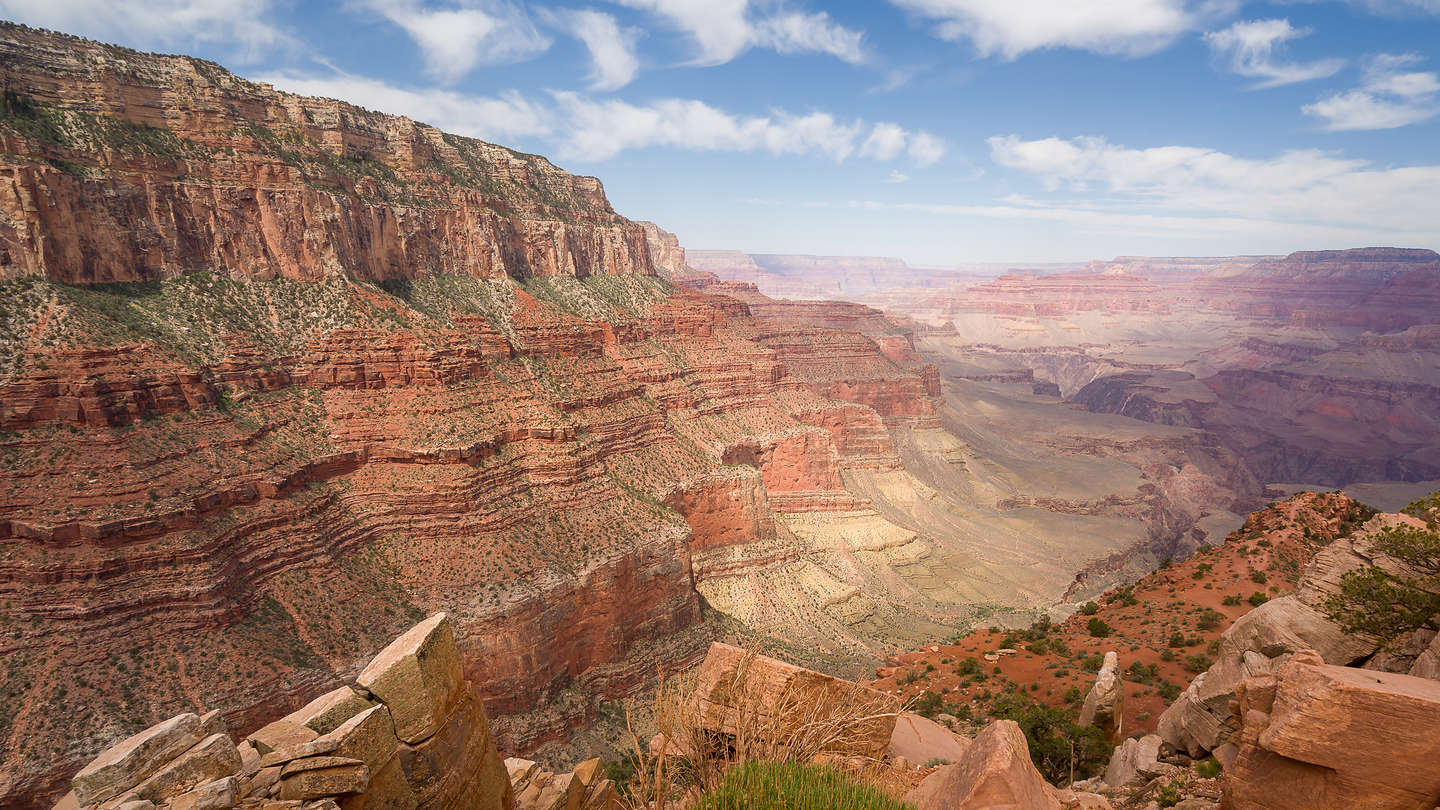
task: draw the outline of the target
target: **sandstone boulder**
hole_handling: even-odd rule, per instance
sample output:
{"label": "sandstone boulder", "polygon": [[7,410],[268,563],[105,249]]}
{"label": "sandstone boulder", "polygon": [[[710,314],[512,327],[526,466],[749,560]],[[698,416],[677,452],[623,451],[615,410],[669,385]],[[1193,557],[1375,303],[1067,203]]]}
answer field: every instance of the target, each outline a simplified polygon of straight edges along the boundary
{"label": "sandstone boulder", "polygon": [[464,683],[460,698],[454,701],[448,714],[441,719],[438,730],[427,739],[415,743],[401,742],[398,746],[397,757],[420,807],[437,807],[498,808],[510,805],[511,789],[505,766],[490,737],[487,718],[478,695],[469,683]]}
{"label": "sandstone boulder", "polygon": [[348,686],[343,686],[313,700],[305,706],[281,719],[304,726],[322,735],[332,731],[344,722],[364,710],[375,705],[374,701],[365,698]]}
{"label": "sandstone boulder", "polygon": [[1104,783],[1113,787],[1120,787],[1144,781],[1151,777],[1147,774],[1158,763],[1162,741],[1158,735],[1151,734],[1138,738],[1129,738],[1116,748],[1103,776]]}
{"label": "sandstone boulder", "polygon": [[1440,682],[1405,675],[1324,664],[1320,654],[1305,650],[1296,654],[1271,677],[1247,682],[1237,692],[1236,708],[1242,722],[1237,755],[1226,781],[1225,805],[1236,810],[1276,810],[1295,807],[1296,797],[1304,797],[1310,806],[1353,808],[1357,810],[1429,810],[1440,802]]}
{"label": "sandstone boulder", "polygon": [[1123,734],[1124,685],[1121,676],[1118,655],[1115,651],[1108,651],[1105,655],[1095,682],[1085,699],[1079,717],[1079,724],[1094,726],[1102,730],[1111,741],[1118,740]]}
{"label": "sandstone boulder", "polygon": [[310,800],[340,795],[364,792],[370,783],[370,770],[363,762],[345,757],[319,756],[290,762],[282,769],[280,783],[280,797],[285,800]]}
{"label": "sandstone boulder", "polygon": [[239,774],[242,770],[240,755],[233,741],[225,734],[216,733],[206,738],[165,765],[161,769],[134,788],[128,795],[140,799],[158,802],[190,790],[204,783]]}
{"label": "sandstone boulder", "polygon": [[75,798],[80,806],[97,804],[129,790],[203,739],[200,717],[192,713],[185,713],[164,721],[136,734],[107,750],[76,774],[72,781]]}
{"label": "sandstone boulder", "polygon": [[903,712],[897,718],[887,751],[892,760],[902,757],[913,763],[924,765],[935,760],[943,760],[946,765],[958,762],[969,748],[970,740],[956,734],[937,722],[910,712]]}
{"label": "sandstone boulder", "polygon": [[1050,810],[1061,810],[1062,806],[1054,789],[1045,782],[1031,761],[1025,736],[1017,724],[1007,719],[988,724],[972,742],[965,756],[956,764],[939,768],[905,796],[905,800],[920,810]]}
{"label": "sandstone boulder", "polygon": [[421,743],[441,729],[461,692],[460,660],[448,614],[438,613],[419,623],[382,650],[359,675],[357,681],[388,707],[398,739],[408,743]]}
{"label": "sandstone boulder", "polygon": [[843,742],[827,746],[825,750],[834,754],[880,757],[888,747],[900,708],[898,698],[846,681],[717,642],[712,644],[696,675],[692,708],[701,728],[731,736],[742,733],[761,736],[780,744],[796,739],[812,711],[844,706],[853,712],[856,719],[846,731]]}
{"label": "sandstone boulder", "polygon": [[303,725],[282,718],[270,723],[251,733],[246,738],[262,756],[269,754],[277,750],[289,749],[314,740],[319,736],[315,731]]}

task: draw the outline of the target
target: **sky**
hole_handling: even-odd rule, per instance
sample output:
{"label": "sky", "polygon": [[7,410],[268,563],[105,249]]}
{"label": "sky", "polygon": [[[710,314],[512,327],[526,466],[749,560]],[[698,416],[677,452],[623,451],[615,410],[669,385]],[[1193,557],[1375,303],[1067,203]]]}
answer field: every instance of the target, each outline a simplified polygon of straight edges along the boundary
{"label": "sky", "polygon": [[614,0],[576,3],[556,0],[0,0],[0,17],[139,48],[197,55],[284,90],[337,98],[549,157],[568,171],[600,177],[617,212],[674,230],[687,248],[900,257],[915,265],[1086,260],[1124,255],[1239,255],[1378,245],[1440,248],[1440,0],[849,0]]}

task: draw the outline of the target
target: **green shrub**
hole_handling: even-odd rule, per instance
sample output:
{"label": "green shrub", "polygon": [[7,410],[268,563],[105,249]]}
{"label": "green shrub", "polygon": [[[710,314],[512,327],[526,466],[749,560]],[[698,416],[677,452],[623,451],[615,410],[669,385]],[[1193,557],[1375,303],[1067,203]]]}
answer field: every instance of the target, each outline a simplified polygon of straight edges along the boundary
{"label": "green shrub", "polygon": [[729,771],[718,788],[702,796],[693,810],[912,810],[911,806],[891,799],[872,787],[858,784],[833,767],[792,763],[752,761]]}
{"label": "green shrub", "polygon": [[1219,762],[1211,757],[1196,764],[1196,770],[1199,776],[1207,779],[1214,778],[1220,774],[1223,768]]}
{"label": "green shrub", "polygon": [[1099,605],[1094,601],[1089,601],[1084,603],[1079,610],[1080,615],[1088,616],[1092,616],[1098,613]]}
{"label": "green shrub", "polygon": [[1330,618],[1349,632],[1377,637],[1387,646],[1395,644],[1421,628],[1440,629],[1440,544],[1440,533],[1430,528],[1397,527],[1386,527],[1374,537],[1375,551],[1399,560],[1415,574],[1401,576],[1379,568],[1366,568],[1348,572],[1342,577],[1340,591],[1328,599],[1325,606]]}
{"label": "green shrub", "polygon": [[1049,782],[1062,784],[1068,782],[1073,764],[1075,779],[1084,779],[1099,773],[1107,764],[1114,747],[1097,727],[1078,725],[1066,709],[1059,707],[1046,707],[1033,702],[1023,694],[1010,693],[999,696],[990,706],[991,718],[1014,720],[1026,735],[1032,761]]}
{"label": "green shrub", "polygon": [[1097,616],[1093,616],[1087,624],[1087,630],[1092,637],[1101,638],[1107,637],[1111,634],[1112,629],[1104,620]]}
{"label": "green shrub", "polygon": [[1259,591],[1253,593],[1247,600],[1252,606],[1256,607],[1268,601],[1268,597]]}

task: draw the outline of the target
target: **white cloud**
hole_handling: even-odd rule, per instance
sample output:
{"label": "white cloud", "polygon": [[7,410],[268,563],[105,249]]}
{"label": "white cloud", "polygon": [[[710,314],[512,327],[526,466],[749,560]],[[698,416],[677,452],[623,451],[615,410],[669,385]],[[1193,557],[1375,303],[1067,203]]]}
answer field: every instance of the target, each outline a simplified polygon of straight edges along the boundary
{"label": "white cloud", "polygon": [[867,60],[862,42],[864,33],[845,28],[831,21],[826,13],[811,13],[789,12],[761,19],[751,26],[754,45],[771,48],[782,54],[809,53],[828,54],[851,64],[860,64]]}
{"label": "white cloud", "polygon": [[1353,131],[1390,129],[1426,121],[1440,113],[1440,79],[1435,72],[1404,71],[1404,67],[1421,61],[1420,57],[1410,54],[1383,54],[1372,59],[1367,68],[1360,88],[1331,94],[1301,108],[1304,113],[1323,120],[1329,131]]}
{"label": "white cloud", "polygon": [[923,132],[917,132],[910,140],[908,151],[909,156],[916,165],[923,167],[932,165],[940,160],[945,152],[945,143],[936,136]]}
{"label": "white cloud", "polygon": [[584,43],[591,57],[590,87],[594,90],[610,91],[619,89],[630,83],[638,72],[640,65],[636,52],[637,43],[642,31],[636,28],[622,28],[612,15],[588,9],[577,11],[562,11],[545,14],[545,18],[566,30]]}
{"label": "white cloud", "polygon": [[908,136],[907,132],[901,127],[892,123],[880,123],[875,126],[866,140],[862,145],[860,152],[861,156],[883,161],[893,160],[904,150]]}
{"label": "white cloud", "polygon": [[864,121],[844,122],[825,112],[799,114],[778,110],[762,116],[734,115],[698,100],[665,98],[640,105],[613,99],[597,100],[559,91],[554,95],[563,133],[557,137],[560,156],[589,161],[605,160],[629,149],[662,147],[699,151],[767,152],[773,155],[816,155],[841,163],[853,155],[880,161],[895,160],[909,144],[913,156],[915,142],[923,141],[922,156],[928,157],[931,149],[943,152],[943,142],[928,133],[912,132],[885,121],[868,128]]}
{"label": "white cloud", "polygon": [[1277,61],[1277,51],[1288,41],[1306,36],[1311,33],[1309,29],[1295,29],[1287,19],[1265,19],[1249,21],[1239,21],[1224,29],[1205,34],[1205,39],[1215,56],[1228,59],[1230,71],[1243,76],[1260,79],[1257,88],[1266,88],[1325,78],[1338,72],[1345,64],[1344,59],[1327,59],[1304,63],[1288,63]]}
{"label": "white cloud", "polygon": [[549,48],[551,41],[537,30],[524,11],[506,0],[463,0],[435,6],[416,0],[358,0],[360,6],[373,11],[404,30],[421,50],[427,73],[446,82],[458,81],[478,65],[511,63],[530,59]]}
{"label": "white cloud", "polygon": [[238,4],[230,0],[0,0],[0,15],[23,23],[109,41],[119,41],[137,48],[185,46],[198,42],[229,44],[237,47],[237,57],[249,60],[276,49],[293,47],[295,43],[291,36],[267,20],[272,4],[267,0]]}
{"label": "white cloud", "polygon": [[989,138],[992,159],[998,164],[1036,176],[1049,190],[1081,193],[1103,190],[1103,196],[1087,199],[1083,206],[1072,202],[1045,203],[1061,208],[1089,207],[1095,214],[1110,218],[1141,213],[1147,216],[1215,217],[1362,230],[1406,232],[1440,237],[1440,195],[1433,193],[1440,182],[1440,165],[1377,169],[1364,160],[1348,159],[1316,150],[1290,151],[1268,159],[1241,158],[1211,149],[1177,146],[1137,149],[1115,145],[1099,137],[1026,141],[1012,135]]}
{"label": "white cloud", "polygon": [[296,74],[276,74],[255,77],[280,89],[299,94],[340,99],[369,109],[404,115],[452,133],[493,141],[543,135],[551,131],[550,112],[526,99],[513,90],[496,97],[474,96],[441,89],[410,90],[396,87],[374,79],[342,75],[319,77]]}
{"label": "white cloud", "polygon": [[1049,48],[1074,48],[1105,54],[1135,57],[1152,53],[1170,45],[1177,37],[1234,8],[1232,0],[972,0],[890,0],[896,6],[937,23],[936,35],[951,41],[969,40],[981,55],[1013,59],[1027,52]]}
{"label": "white cloud", "polygon": [[864,62],[863,34],[833,22],[827,14],[786,11],[757,16],[752,14],[749,0],[611,0],[619,4],[657,14],[688,35],[700,50],[693,63],[699,65],[718,65],[731,61],[752,47],[770,48],[784,54],[803,53],[829,54],[852,64]]}
{"label": "white cloud", "polygon": [[910,180],[910,176],[898,170],[891,170],[884,182],[892,184],[902,184],[907,182]]}

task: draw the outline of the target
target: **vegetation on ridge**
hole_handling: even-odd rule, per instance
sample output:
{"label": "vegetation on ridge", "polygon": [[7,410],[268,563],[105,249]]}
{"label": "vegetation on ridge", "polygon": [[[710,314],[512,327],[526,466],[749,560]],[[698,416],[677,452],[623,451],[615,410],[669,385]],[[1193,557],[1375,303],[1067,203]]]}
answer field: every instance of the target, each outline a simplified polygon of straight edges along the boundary
{"label": "vegetation on ridge", "polygon": [[1427,527],[1391,526],[1380,530],[1372,540],[1373,553],[1395,559],[1405,570],[1399,573],[1376,566],[1347,572],[1342,578],[1339,591],[1327,599],[1325,607],[1331,618],[1348,632],[1376,637],[1387,647],[1394,647],[1405,642],[1414,631],[1422,629],[1440,630],[1440,532],[1436,529],[1440,510],[1440,492],[1406,506],[1405,513],[1426,519]]}

